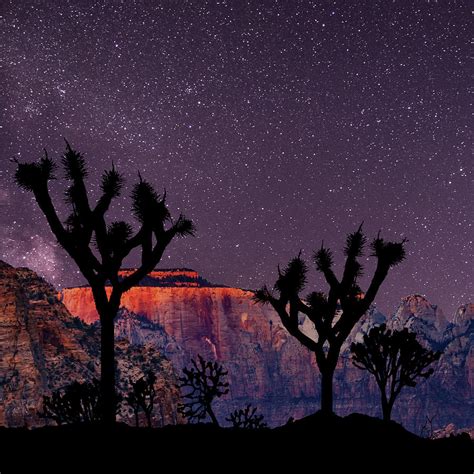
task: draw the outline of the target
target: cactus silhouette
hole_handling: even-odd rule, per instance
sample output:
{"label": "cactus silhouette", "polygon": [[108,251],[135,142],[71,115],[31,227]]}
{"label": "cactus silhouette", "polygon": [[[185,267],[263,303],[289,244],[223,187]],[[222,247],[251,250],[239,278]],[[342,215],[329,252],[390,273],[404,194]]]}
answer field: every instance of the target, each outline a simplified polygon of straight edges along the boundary
{"label": "cactus silhouette", "polygon": [[256,414],[257,407],[253,407],[249,404],[243,409],[234,410],[226,420],[232,423],[232,427],[238,429],[260,429],[267,428],[267,424],[263,421],[265,416]]}
{"label": "cactus silhouette", "polygon": [[206,361],[198,354],[198,360],[191,360],[192,367],[183,369],[183,376],[179,378],[179,382],[178,387],[183,391],[183,397],[185,401],[178,406],[178,411],[191,422],[203,420],[208,415],[214,425],[219,426],[219,423],[212,408],[212,403],[214,399],[223,396],[229,392],[229,384],[224,380],[228,372],[217,362]]}

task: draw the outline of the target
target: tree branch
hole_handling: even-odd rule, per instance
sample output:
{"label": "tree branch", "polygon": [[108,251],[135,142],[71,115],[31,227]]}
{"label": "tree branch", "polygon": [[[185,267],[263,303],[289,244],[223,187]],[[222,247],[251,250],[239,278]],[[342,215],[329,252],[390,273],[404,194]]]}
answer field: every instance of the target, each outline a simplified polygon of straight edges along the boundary
{"label": "tree branch", "polygon": [[300,343],[310,350],[314,352],[317,350],[317,343],[312,339],[308,336],[299,330],[297,316],[295,321],[293,313],[293,318],[287,313],[286,308],[286,302],[274,299],[269,300],[270,303],[278,314],[284,326],[292,336],[296,338]]}

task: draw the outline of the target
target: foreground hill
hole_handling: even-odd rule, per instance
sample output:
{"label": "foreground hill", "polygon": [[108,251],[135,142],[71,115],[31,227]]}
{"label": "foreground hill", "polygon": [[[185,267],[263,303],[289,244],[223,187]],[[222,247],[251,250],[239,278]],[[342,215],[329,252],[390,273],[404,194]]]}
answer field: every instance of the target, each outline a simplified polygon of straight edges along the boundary
{"label": "foreground hill", "polygon": [[[196,472],[226,472],[232,470],[249,470],[253,472],[278,472],[283,469],[289,472],[344,472],[420,472],[470,474],[474,467],[474,443],[467,434],[436,440],[429,440],[416,436],[394,422],[388,423],[361,414],[353,414],[346,417],[326,416],[315,414],[279,428],[253,431],[218,428],[212,425],[175,425],[157,429],[135,428],[119,424],[114,431],[105,431],[96,426],[72,426],[39,428],[34,430],[0,428],[0,444],[3,450],[0,465],[2,472],[26,472],[33,458],[36,470],[48,472],[64,472],[70,469],[72,458],[74,470],[94,472],[103,468],[104,472],[134,472],[167,469]],[[82,454],[85,439],[87,448]]]}

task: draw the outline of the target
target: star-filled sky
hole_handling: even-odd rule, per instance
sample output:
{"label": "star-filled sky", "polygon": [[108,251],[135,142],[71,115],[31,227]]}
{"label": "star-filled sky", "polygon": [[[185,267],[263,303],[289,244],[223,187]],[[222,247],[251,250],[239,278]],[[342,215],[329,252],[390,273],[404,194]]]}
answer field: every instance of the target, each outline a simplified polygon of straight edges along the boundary
{"label": "star-filled sky", "polygon": [[[390,274],[377,298],[378,307],[390,313],[404,295],[421,292],[451,315],[457,305],[473,300],[473,164],[468,112],[470,76],[467,62],[470,28],[468,1],[243,1],[158,1],[2,0],[0,4],[0,157],[0,257],[13,265],[28,265],[59,287],[83,283],[73,263],[58,248],[31,196],[18,190],[13,181],[13,157],[26,161],[40,157],[44,146],[56,158],[64,151],[63,136],[84,154],[90,165],[89,185],[94,196],[100,174],[114,162],[132,185],[139,171],[161,191],[165,187],[173,214],[183,211],[197,223],[198,237],[172,243],[161,265],[193,267],[212,281],[251,289],[275,280],[276,267],[302,250],[307,260],[322,241],[334,249],[340,270],[345,234],[363,222],[370,238],[380,229],[387,239],[409,238],[407,260]],[[129,202],[125,196],[117,201],[113,217],[128,216]],[[312,268],[309,289],[325,288]],[[64,208],[59,179],[53,192],[60,208]],[[366,274],[374,270],[369,258]]]}

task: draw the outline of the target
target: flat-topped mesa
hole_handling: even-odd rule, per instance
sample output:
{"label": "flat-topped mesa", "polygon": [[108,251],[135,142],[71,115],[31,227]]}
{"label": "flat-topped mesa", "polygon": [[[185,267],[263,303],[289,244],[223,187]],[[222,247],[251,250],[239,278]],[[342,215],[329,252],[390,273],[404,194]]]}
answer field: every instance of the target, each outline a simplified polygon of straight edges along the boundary
{"label": "flat-topped mesa", "polygon": [[[186,268],[178,268],[174,269],[156,269],[149,273],[148,276],[155,278],[161,279],[166,278],[172,278],[180,276],[187,277],[193,279],[197,279],[199,276],[198,272],[194,270]],[[119,271],[119,276],[123,277],[128,276],[137,270],[134,268],[125,268],[120,270]]]}
{"label": "flat-topped mesa", "polygon": [[[186,287],[190,287],[211,286],[208,282],[199,276],[198,272],[187,268],[179,268],[175,269],[156,269],[151,272],[145,277],[141,281],[137,286],[163,286]],[[120,278],[124,278],[134,273],[137,270],[133,268],[126,268],[120,270],[118,274]]]}
{"label": "flat-topped mesa", "polygon": [[[246,299],[250,307],[254,307],[252,297],[254,293],[238,288],[232,288],[211,283],[199,275],[196,271],[186,268],[176,269],[156,269],[141,280],[139,284],[133,287],[123,294],[120,305],[137,314],[144,315],[152,322],[161,324],[166,328],[166,322],[170,318],[185,312],[196,315],[213,322],[220,307],[226,308],[230,301]],[[64,303],[73,316],[77,316],[87,323],[91,323],[99,319],[96,309],[91,288],[86,286],[71,288],[64,288],[57,298]],[[124,278],[134,272],[134,269],[121,269],[118,277]],[[109,297],[112,291],[112,286],[106,286],[106,292]],[[174,336],[174,332],[170,330],[170,334]]]}

